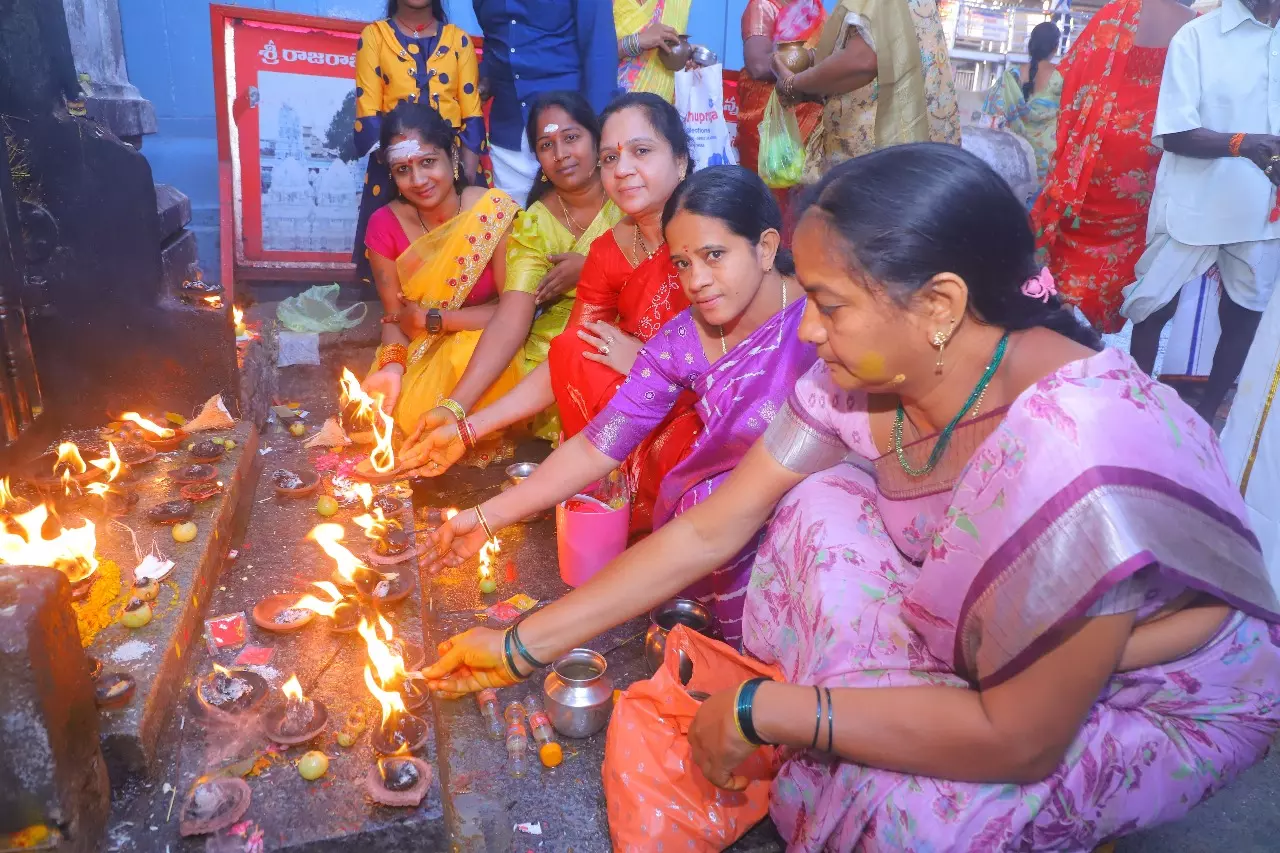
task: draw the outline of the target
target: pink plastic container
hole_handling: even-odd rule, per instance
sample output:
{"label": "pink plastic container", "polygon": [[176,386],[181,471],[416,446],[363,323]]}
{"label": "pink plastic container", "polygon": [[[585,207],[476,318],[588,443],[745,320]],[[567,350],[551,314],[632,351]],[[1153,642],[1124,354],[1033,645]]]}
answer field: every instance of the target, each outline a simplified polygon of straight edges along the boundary
{"label": "pink plastic container", "polygon": [[629,503],[618,509],[607,509],[587,501],[582,501],[575,498],[558,505],[556,509],[557,549],[561,579],[572,587],[580,586],[626,549],[629,524]]}

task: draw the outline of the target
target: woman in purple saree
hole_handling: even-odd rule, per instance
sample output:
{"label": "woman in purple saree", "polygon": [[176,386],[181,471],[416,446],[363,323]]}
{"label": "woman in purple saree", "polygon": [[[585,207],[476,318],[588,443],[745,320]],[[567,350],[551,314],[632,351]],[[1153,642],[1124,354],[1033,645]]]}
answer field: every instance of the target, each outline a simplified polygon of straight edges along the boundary
{"label": "woman in purple saree", "polygon": [[[581,433],[565,442],[523,483],[469,511],[463,511],[435,533],[446,563],[454,565],[476,553],[487,538],[479,517],[494,531],[563,501],[608,474],[662,423],[685,390],[693,391],[702,428],[686,456],[669,471],[661,483],[654,511],[655,529],[710,495],[760,437],[797,379],[815,362],[814,350],[797,336],[805,305],[797,285],[785,277],[792,271],[788,253],[779,248],[781,213],[775,199],[756,175],[738,166],[699,170],[676,190],[665,209],[664,230],[683,288],[693,306],[674,317],[642,348],[624,383],[610,402]],[[686,593],[709,604],[725,641],[740,644],[742,605],[758,535]]]}
{"label": "woman in purple saree", "polygon": [[1264,756],[1280,724],[1280,608],[1209,426],[1120,352],[1097,352],[1097,340],[1062,310],[1049,275],[1035,272],[1033,238],[1018,200],[987,166],[953,146],[922,144],[888,148],[838,166],[823,179],[796,232],[797,275],[809,298],[800,337],[816,345],[819,359],[720,490],[634,547],[574,593],[503,634],[477,630],[453,639],[427,674],[434,688],[458,693],[529,671],[528,658],[503,662],[503,639],[545,661],[699,579],[741,547],[772,514],[749,584],[743,623],[745,650],[782,670],[781,682],[749,682],[704,700],[688,736],[701,772],[718,787],[738,791],[748,783],[733,772],[760,743],[777,744],[784,759],[771,790],[771,814],[790,850],[901,851],[1089,850],[1104,841],[1180,816]]}

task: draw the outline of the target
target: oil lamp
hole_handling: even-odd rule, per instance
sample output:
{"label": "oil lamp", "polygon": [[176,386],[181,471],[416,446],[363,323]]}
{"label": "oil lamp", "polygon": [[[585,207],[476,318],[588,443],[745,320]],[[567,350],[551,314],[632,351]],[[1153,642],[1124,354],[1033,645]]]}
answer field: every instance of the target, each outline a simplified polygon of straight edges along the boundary
{"label": "oil lamp", "polygon": [[286,745],[296,745],[311,740],[323,731],[327,724],[328,718],[327,710],[323,703],[305,696],[295,673],[281,687],[284,701],[265,715],[264,724],[267,735],[275,742]]}

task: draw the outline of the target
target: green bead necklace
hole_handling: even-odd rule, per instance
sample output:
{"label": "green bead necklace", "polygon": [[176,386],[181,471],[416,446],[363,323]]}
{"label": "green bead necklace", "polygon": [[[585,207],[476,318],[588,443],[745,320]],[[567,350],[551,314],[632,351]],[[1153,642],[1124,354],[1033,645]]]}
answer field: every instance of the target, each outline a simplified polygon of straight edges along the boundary
{"label": "green bead necklace", "polygon": [[937,441],[925,465],[920,468],[913,468],[907,460],[902,441],[905,411],[900,401],[898,406],[892,432],[893,445],[900,466],[909,476],[916,477],[924,476],[932,472],[942,457],[955,429],[981,396],[998,370],[1006,351],[1009,335],[1007,331],[1002,337],[985,371],[962,408],[941,432]]}

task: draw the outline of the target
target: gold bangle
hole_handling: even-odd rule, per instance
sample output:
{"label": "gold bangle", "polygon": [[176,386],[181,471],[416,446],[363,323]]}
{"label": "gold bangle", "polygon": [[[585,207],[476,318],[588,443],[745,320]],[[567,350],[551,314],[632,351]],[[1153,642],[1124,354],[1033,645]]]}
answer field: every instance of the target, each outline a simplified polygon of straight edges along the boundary
{"label": "gold bangle", "polygon": [[734,700],[732,704],[732,713],[735,729],[744,742],[751,743],[751,740],[746,735],[738,718],[738,701],[746,682],[742,682],[736,690]]}
{"label": "gold bangle", "polygon": [[440,408],[444,408],[454,415],[459,422],[466,418],[466,413],[463,407],[455,400],[451,398],[443,397],[438,400],[436,406]]}
{"label": "gold bangle", "polygon": [[481,505],[477,505],[474,509],[478,521],[486,535],[487,540],[494,540],[496,537],[493,531],[485,517],[481,509]]}

